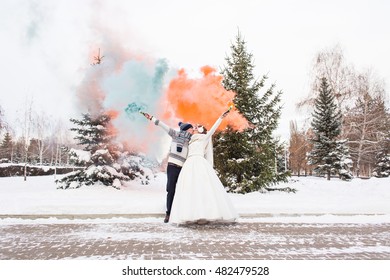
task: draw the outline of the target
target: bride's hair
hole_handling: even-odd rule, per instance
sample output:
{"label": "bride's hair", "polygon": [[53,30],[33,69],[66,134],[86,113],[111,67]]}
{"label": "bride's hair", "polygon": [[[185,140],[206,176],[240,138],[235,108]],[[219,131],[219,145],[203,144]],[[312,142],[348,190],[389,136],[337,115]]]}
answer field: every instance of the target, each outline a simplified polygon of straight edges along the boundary
{"label": "bride's hair", "polygon": [[207,130],[206,127],[202,126],[204,125],[198,124],[197,127],[197,131],[201,134],[207,134]]}

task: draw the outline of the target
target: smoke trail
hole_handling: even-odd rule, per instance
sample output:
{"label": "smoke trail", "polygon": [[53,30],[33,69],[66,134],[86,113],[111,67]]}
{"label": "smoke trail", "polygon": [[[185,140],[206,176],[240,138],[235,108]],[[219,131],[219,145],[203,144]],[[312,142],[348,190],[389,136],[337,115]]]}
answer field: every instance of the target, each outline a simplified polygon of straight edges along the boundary
{"label": "smoke trail", "polygon": [[160,94],[163,88],[164,77],[165,77],[169,68],[168,69],[168,64],[165,59],[160,59],[159,61],[158,59],[155,69],[155,71],[152,83],[153,85],[153,91]]}
{"label": "smoke trail", "polygon": [[77,89],[76,95],[78,98],[79,103],[78,104],[79,110],[82,112],[88,112],[95,116],[99,114],[103,111],[103,102],[105,98],[105,93],[100,84],[100,80],[104,79],[104,72],[102,69],[98,69],[95,71],[87,71],[83,81]]}

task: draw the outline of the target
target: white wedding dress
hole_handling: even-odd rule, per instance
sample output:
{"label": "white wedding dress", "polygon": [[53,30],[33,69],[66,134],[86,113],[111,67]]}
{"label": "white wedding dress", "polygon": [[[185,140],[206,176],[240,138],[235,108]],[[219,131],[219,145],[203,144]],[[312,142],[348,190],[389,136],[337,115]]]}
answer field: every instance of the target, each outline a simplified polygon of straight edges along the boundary
{"label": "white wedding dress", "polygon": [[194,134],[190,140],[188,156],[181,170],[178,180],[170,217],[170,222],[176,224],[194,223],[195,222],[201,223],[208,222],[233,222],[239,217],[214,169],[212,163],[212,150],[211,137],[223,119],[219,118],[207,134]]}

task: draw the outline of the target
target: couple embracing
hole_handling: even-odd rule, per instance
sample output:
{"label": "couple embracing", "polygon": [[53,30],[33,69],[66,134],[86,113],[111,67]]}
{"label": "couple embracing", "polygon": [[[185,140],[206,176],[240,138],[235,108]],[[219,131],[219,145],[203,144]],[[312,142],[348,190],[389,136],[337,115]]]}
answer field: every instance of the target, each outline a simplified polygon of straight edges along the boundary
{"label": "couple embracing", "polygon": [[172,138],[171,146],[168,160],[167,175],[167,195],[165,223],[170,222],[176,224],[184,224],[193,223],[204,224],[210,222],[233,222],[239,217],[213,167],[213,154],[211,137],[221,123],[223,119],[230,111],[230,109],[221,115],[209,131],[202,125],[192,125],[188,123],[179,123],[180,131],[176,131],[151,115],[144,113],[145,117],[152,121],[157,125],[164,129]]}

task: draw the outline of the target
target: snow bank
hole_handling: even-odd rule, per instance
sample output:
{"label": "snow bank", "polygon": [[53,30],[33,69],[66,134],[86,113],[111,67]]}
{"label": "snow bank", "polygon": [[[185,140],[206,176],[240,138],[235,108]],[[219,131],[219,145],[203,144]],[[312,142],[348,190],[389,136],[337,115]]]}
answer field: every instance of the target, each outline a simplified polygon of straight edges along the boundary
{"label": "snow bank", "polygon": [[[291,183],[278,185],[283,188],[289,186],[297,189],[297,193],[287,193],[275,191],[269,193],[229,194],[233,203],[242,217],[253,217],[260,218],[265,221],[269,219],[290,221],[293,217],[301,216],[314,221],[320,217],[330,220],[350,219],[344,217],[352,217],[356,220],[363,220],[359,217],[373,217],[390,222],[390,178],[372,178],[368,180],[354,179],[348,182],[335,179],[328,181],[322,178],[302,177],[293,179]],[[57,189],[52,176],[29,177],[25,183],[22,177],[14,177],[0,178],[0,215],[4,216],[9,215],[89,215],[129,215],[133,214],[150,215],[163,214],[165,210],[165,192],[166,177],[165,173],[158,173],[149,185],[144,185],[138,180],[128,182],[125,187],[120,190],[103,186],[89,186],[78,189],[62,190]]]}

